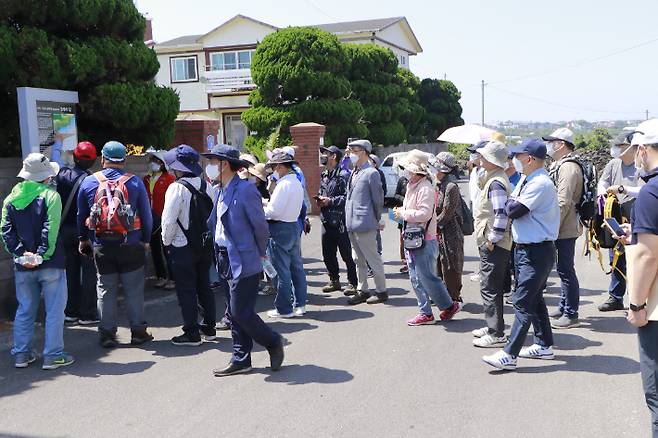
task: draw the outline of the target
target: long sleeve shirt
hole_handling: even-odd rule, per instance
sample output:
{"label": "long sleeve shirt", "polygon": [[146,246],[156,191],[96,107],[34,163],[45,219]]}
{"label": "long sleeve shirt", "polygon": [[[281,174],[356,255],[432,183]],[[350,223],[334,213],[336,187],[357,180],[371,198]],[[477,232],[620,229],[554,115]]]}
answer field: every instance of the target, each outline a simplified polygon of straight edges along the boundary
{"label": "long sleeve shirt", "polygon": [[[189,227],[189,219],[190,205],[192,194],[182,183],[174,182],[168,186],[167,190],[164,197],[164,205],[162,213],[161,231],[163,244],[166,246],[172,245],[176,247],[182,247],[187,245],[187,240],[183,231],[179,226],[178,221],[187,230]],[[201,179],[198,177],[186,177],[181,179],[183,179],[191,184],[195,189],[199,190],[201,185]],[[206,183],[206,192],[211,199],[215,199],[212,186]]]}
{"label": "long sleeve shirt", "polygon": [[304,190],[295,173],[289,173],[279,179],[268,203],[264,210],[266,219],[269,220],[285,222],[296,222],[300,214],[304,198]]}
{"label": "long sleeve shirt", "polygon": [[496,243],[503,239],[506,228],[507,228],[508,218],[505,208],[508,198],[506,189],[500,182],[494,181],[489,188],[488,197],[492,204],[494,212],[494,219],[493,226],[490,231],[487,239],[493,243]]}

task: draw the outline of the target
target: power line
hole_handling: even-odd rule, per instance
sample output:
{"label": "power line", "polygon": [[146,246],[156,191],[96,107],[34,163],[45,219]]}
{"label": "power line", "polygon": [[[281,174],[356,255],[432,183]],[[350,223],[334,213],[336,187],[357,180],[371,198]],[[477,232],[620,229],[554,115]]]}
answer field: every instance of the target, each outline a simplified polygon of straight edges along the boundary
{"label": "power line", "polygon": [[335,17],[334,17],[330,15],[326,12],[313,3],[311,0],[305,0],[305,2],[317,11],[324,15],[332,20],[336,21]]}
{"label": "power line", "polygon": [[576,68],[589,63],[595,62],[615,56],[653,43],[658,41],[658,37],[653,39],[639,43],[635,45],[626,48],[620,49],[610,53],[593,58],[588,59],[574,64],[561,65],[557,68],[542,72],[530,73],[514,78],[490,82],[487,84],[498,84],[527,79],[534,78],[554,73],[563,71],[566,69]]}
{"label": "power line", "polygon": [[598,113],[613,114],[631,114],[635,115],[644,114],[644,111],[615,111],[603,110],[579,107],[556,102],[549,101],[542,98],[535,97],[512,91],[500,88],[501,87],[492,86],[490,82],[485,84],[492,89],[506,94],[513,95],[518,97],[543,103],[549,105],[563,108],[575,111],[582,111]]}

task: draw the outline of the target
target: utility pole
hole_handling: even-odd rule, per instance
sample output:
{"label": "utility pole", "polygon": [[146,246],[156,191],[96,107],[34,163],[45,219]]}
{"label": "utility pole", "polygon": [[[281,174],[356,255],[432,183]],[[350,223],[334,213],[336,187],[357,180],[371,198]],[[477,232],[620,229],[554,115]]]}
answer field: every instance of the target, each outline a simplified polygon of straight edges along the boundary
{"label": "utility pole", "polygon": [[483,79],[481,82],[481,107],[482,105],[481,112],[481,123],[484,128],[485,122],[485,96],[484,98],[485,83]]}
{"label": "utility pole", "polygon": [[649,110],[647,110],[649,109],[645,110],[645,120],[648,120],[649,118]]}

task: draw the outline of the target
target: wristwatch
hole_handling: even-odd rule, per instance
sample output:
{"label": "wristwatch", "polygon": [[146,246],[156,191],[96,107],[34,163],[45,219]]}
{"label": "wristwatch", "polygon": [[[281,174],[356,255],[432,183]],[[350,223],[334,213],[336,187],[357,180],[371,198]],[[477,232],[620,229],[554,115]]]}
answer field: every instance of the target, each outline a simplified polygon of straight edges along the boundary
{"label": "wristwatch", "polygon": [[634,312],[637,312],[645,308],[646,307],[646,303],[643,304],[638,306],[632,303],[629,304],[629,309]]}
{"label": "wristwatch", "polygon": [[619,185],[618,189],[618,193],[622,194],[623,193],[625,192],[625,189],[623,185]]}

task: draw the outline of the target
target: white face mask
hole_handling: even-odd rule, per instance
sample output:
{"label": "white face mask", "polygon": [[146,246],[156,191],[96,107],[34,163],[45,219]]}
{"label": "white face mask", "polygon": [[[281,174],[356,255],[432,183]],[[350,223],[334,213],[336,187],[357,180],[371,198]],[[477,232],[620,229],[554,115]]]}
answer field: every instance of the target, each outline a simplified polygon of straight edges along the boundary
{"label": "white face mask", "polygon": [[359,158],[358,156],[354,154],[350,154],[349,157],[350,160],[353,166],[356,166],[357,162],[358,162]]}
{"label": "white face mask", "polygon": [[149,170],[152,172],[159,172],[161,169],[161,165],[157,163],[153,162],[150,162],[149,165]]}
{"label": "white face mask", "polygon": [[555,144],[551,142],[546,144],[546,152],[552,159],[555,153]]}
{"label": "white face mask", "polygon": [[612,158],[619,158],[621,155],[621,149],[619,146],[615,145],[613,146],[612,146],[610,150],[610,154]]}
{"label": "white face mask", "polygon": [[517,157],[513,157],[513,165],[517,172],[522,173],[523,173],[523,166],[521,162]]}
{"label": "white face mask", "polygon": [[219,166],[215,164],[208,164],[205,168],[205,172],[209,179],[213,181],[217,180],[217,179],[219,175]]}
{"label": "white face mask", "polygon": [[472,152],[469,156],[469,161],[473,162],[474,164],[479,165],[479,154],[473,153]]}
{"label": "white face mask", "polygon": [[280,175],[278,171],[275,170],[272,174],[272,175],[274,179],[274,180],[278,180],[280,179]]}

